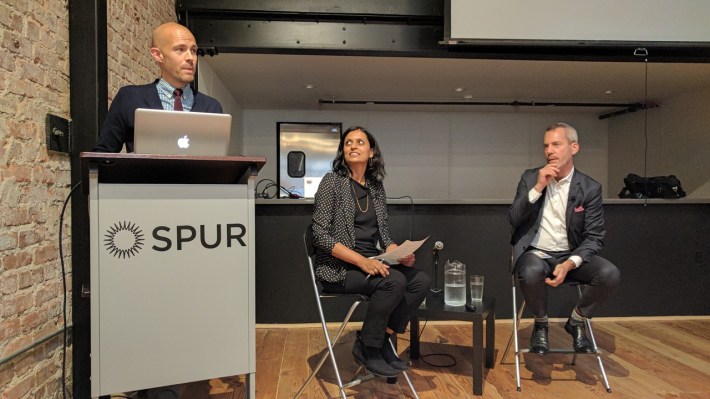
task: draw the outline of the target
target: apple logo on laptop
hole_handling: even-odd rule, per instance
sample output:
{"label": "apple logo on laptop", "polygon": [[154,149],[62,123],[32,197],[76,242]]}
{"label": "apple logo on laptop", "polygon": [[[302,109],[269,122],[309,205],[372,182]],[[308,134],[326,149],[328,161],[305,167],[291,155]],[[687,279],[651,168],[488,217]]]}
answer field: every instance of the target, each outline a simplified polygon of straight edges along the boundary
{"label": "apple logo on laptop", "polygon": [[184,136],[178,139],[177,142],[179,148],[184,149],[189,148],[189,139],[187,135],[184,135]]}

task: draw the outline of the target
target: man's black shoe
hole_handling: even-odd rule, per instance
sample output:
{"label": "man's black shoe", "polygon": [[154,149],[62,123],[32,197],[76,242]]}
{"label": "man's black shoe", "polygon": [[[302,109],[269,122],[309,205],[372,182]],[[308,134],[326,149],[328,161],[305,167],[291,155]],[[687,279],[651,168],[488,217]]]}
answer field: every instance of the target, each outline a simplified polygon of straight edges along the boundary
{"label": "man's black shoe", "polygon": [[569,318],[564,327],[566,332],[572,335],[573,341],[573,347],[575,352],[582,353],[595,353],[595,349],[591,342],[586,335],[584,323],[576,324],[571,324]]}
{"label": "man's black shoe", "polygon": [[530,340],[530,347],[529,352],[531,353],[544,354],[549,352],[548,327],[548,323],[541,323],[535,322],[533,331]]}
{"label": "man's black shoe", "polygon": [[393,348],[393,346],[390,340],[390,334],[386,334],[385,338],[381,352],[383,358],[393,369],[403,371],[409,370],[407,364],[398,357]]}
{"label": "man's black shoe", "polygon": [[361,340],[359,331],[358,330],[352,352],[356,360],[360,363],[370,372],[376,375],[386,377],[395,377],[399,375],[400,371],[396,370],[387,363],[383,358],[381,354],[381,348],[366,346]]}

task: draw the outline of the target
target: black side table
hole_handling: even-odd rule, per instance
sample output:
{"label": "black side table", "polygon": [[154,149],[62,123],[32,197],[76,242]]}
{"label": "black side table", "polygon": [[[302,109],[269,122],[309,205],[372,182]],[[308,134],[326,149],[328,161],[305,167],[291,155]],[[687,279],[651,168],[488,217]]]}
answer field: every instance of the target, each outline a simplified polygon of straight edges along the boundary
{"label": "black side table", "polygon": [[419,318],[442,320],[452,320],[471,321],[473,331],[473,352],[472,365],[473,391],[474,395],[483,395],[483,322],[485,318],[486,325],[485,368],[494,368],[495,346],[495,298],[485,296],[474,312],[469,311],[463,306],[450,306],[443,303],[444,292],[429,294],[426,300],[412,316],[410,327],[410,359],[416,359],[420,358],[419,325]]}

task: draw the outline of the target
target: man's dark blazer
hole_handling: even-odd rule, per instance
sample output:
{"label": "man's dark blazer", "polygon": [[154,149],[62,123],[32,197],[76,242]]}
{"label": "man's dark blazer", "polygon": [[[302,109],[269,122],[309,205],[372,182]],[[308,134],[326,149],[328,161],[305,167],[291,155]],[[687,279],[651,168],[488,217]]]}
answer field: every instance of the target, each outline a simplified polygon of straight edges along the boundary
{"label": "man's dark blazer", "polygon": [[[135,111],[138,108],[163,109],[162,104],[156,87],[157,81],[146,85],[132,85],[123,87],[119,90],[111,104],[96,145],[93,150],[97,152],[120,152],[125,142],[127,152],[133,152]],[[194,90],[194,102],[191,112],[223,113],[221,104],[213,98],[198,92]]]}
{"label": "man's dark blazer", "polygon": [[[573,255],[579,255],[586,264],[602,247],[605,234],[601,186],[597,181],[575,169],[570,185],[566,214],[567,238]],[[511,241],[513,248],[513,266],[519,257],[527,249],[537,233],[541,218],[544,201],[547,190],[543,191],[542,196],[532,205],[528,199],[528,194],[537,182],[539,168],[525,170],[517,187],[517,193],[509,211],[509,221],[514,229]]]}

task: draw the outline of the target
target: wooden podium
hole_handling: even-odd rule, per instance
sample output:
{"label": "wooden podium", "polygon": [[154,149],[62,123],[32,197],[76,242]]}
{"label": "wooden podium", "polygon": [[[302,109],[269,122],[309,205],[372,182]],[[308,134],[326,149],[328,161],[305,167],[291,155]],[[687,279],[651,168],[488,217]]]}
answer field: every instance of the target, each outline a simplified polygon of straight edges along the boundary
{"label": "wooden podium", "polygon": [[247,375],[249,397],[255,397],[255,280],[254,187],[257,174],[266,161],[262,157],[205,157],[99,153],[81,153],[83,190],[89,197],[90,241],[91,367],[91,397],[235,375]]}

